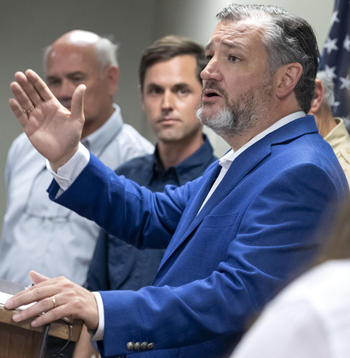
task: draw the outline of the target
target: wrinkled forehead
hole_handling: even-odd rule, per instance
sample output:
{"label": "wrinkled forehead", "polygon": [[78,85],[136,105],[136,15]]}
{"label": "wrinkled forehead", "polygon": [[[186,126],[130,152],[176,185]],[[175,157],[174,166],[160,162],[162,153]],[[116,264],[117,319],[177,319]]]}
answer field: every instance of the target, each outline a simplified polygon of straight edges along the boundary
{"label": "wrinkled forehead", "polygon": [[239,20],[241,21],[224,20],[220,21],[215,28],[207,46],[206,47],[207,50],[215,46],[223,44],[233,44],[231,45],[246,47],[250,45],[252,46],[260,44],[262,45],[262,39],[265,32],[265,26],[262,22],[251,19]]}
{"label": "wrinkled forehead", "polygon": [[66,42],[65,43],[61,42],[53,45],[47,57],[46,66],[46,71],[58,69],[65,72],[78,71],[86,71],[89,69],[98,69],[98,60],[94,48],[93,44],[81,44]]}

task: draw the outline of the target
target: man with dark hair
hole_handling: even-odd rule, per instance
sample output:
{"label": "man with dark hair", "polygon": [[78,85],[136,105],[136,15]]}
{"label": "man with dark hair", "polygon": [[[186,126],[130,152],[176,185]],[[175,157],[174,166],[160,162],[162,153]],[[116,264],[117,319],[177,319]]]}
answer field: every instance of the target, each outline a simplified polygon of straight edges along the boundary
{"label": "man with dark hair", "polygon": [[[32,323],[36,326],[66,316],[83,319],[89,329],[94,330],[102,355],[109,356],[140,352],[141,357],[225,357],[240,339],[248,323],[281,286],[287,282],[296,269],[314,257],[321,239],[313,235],[331,201],[341,201],[349,192],[345,176],[332,150],[319,134],[313,116],[305,116],[311,105],[317,68],[317,43],[311,27],[303,20],[273,6],[232,4],[218,15],[219,21],[206,48],[208,64],[201,74],[203,81],[203,94],[198,114],[202,122],[206,123],[224,138],[233,149],[209,167],[202,177],[177,188],[167,187],[163,193],[154,193],[110,171],[81,147],[72,134],[68,139],[65,131],[60,133],[53,152],[46,148],[47,136],[52,137],[52,129],[47,128],[48,118],[62,119],[54,114],[59,106],[36,74],[31,71],[16,74],[17,83],[10,84],[17,100],[12,99],[10,105],[32,142],[48,159],[55,179],[49,189],[50,198],[94,220],[111,233],[141,248],[167,248],[152,286],[133,291],[90,292],[62,278],[48,279],[32,271],[31,276],[36,285],[12,298],[5,306],[10,309],[34,301],[38,303],[13,316],[15,321],[36,317]],[[80,87],[75,94],[74,108],[67,126],[82,126],[81,105],[85,87]],[[36,109],[27,116],[22,113],[33,97],[23,92],[32,93],[38,91],[45,103],[34,98]],[[71,174],[66,167],[77,162],[86,164],[82,172]],[[297,93],[296,88],[303,88],[306,101]],[[74,182],[67,184],[59,175]],[[89,187],[89,196],[82,195]],[[46,101],[51,104],[44,111]]]}
{"label": "man with dark hair", "polygon": [[[143,54],[140,65],[140,84],[142,105],[150,125],[157,137],[156,149],[153,154],[136,158],[124,164],[116,170],[116,173],[147,187],[154,192],[163,191],[166,185],[180,186],[201,176],[209,165],[215,161],[212,148],[208,140],[202,133],[202,126],[196,117],[196,111],[201,97],[202,83],[198,74],[203,70],[207,62],[205,56],[203,47],[185,38],[174,36],[168,36],[154,42]],[[114,238],[103,231],[100,235],[93,259],[91,263],[88,276],[87,287],[92,290],[105,290],[128,289],[136,290],[151,283],[158,269],[164,250],[139,250],[121,240]]]}
{"label": "man with dark hair", "polygon": [[[117,175],[122,175],[148,188],[153,192],[162,192],[166,185],[180,186],[201,176],[210,164],[216,160],[211,146],[206,136],[202,135],[202,126],[196,117],[196,110],[200,101],[202,86],[200,75],[207,62],[203,47],[196,43],[185,38],[177,36],[168,36],[154,42],[143,54],[140,64],[140,83],[142,106],[150,125],[157,137],[156,149],[153,154],[136,158],[124,164],[116,170]],[[86,287],[92,291],[121,290],[137,290],[152,283],[165,250],[139,250],[119,239],[101,230],[88,274]],[[90,337],[85,329],[75,352],[77,357],[91,356]]]}

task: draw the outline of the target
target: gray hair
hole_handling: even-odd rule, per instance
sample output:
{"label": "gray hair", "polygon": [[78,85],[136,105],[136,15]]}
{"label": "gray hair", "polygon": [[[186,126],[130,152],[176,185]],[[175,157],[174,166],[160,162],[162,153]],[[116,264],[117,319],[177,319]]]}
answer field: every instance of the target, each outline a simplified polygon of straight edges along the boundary
{"label": "gray hair", "polygon": [[308,113],[310,109],[314,93],[315,81],[318,65],[318,50],[316,38],[313,30],[306,20],[288,13],[288,12],[275,6],[263,5],[244,5],[232,4],[220,11],[217,15],[218,20],[240,21],[250,19],[260,22],[265,28],[265,32],[262,38],[262,42],[268,54],[268,69],[271,75],[280,67],[289,63],[297,62],[301,64],[303,68],[303,72],[299,81],[294,90],[296,98],[302,110]]}
{"label": "gray hair", "polygon": [[[100,37],[94,44],[94,48],[97,60],[101,70],[105,68],[110,65],[118,67],[117,55],[118,45],[114,43],[108,38],[104,37]],[[43,63],[45,68],[47,61],[48,57],[53,45],[50,45],[44,49]]]}
{"label": "gray hair", "polygon": [[317,78],[322,82],[324,89],[324,94],[323,103],[327,104],[330,108],[334,105],[334,84],[331,76],[324,71],[322,70],[323,71],[318,71],[317,76]]}
{"label": "gray hair", "polygon": [[94,47],[97,58],[101,69],[104,69],[105,67],[110,65],[118,67],[117,56],[118,45],[113,43],[110,39],[103,37],[102,37],[95,43],[95,47]]}

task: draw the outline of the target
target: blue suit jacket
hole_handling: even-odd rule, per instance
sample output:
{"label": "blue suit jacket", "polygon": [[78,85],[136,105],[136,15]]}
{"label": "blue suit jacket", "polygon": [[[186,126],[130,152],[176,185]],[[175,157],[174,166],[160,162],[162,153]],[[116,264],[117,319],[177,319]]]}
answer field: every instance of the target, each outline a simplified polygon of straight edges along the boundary
{"label": "blue suit jacket", "polygon": [[[227,356],[241,336],[250,320],[288,279],[293,271],[313,258],[320,243],[319,237],[313,235],[326,208],[334,200],[338,201],[348,194],[348,186],[343,172],[331,148],[320,136],[312,115],[294,121],[263,138],[237,157],[213,195],[198,214],[200,208],[221,168],[216,161],[202,177],[179,188],[167,187],[163,194],[153,193],[122,177],[118,177],[94,157],[69,189],[55,200],[60,203],[95,221],[109,232],[139,247],[167,248],[153,285],[136,291],[115,291],[101,292],[105,313],[105,330],[102,348],[104,356],[115,356],[131,353],[125,348],[128,342],[154,342],[153,350],[138,353],[143,357],[157,357],[206,358]],[[55,198],[58,188],[54,181],[49,190],[51,199]]]}

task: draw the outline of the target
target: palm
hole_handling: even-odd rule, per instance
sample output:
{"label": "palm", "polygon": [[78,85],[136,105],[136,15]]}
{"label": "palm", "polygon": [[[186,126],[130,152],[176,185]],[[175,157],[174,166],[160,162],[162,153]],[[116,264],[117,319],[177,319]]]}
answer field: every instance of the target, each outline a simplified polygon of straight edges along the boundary
{"label": "palm", "polygon": [[38,75],[35,72],[28,70],[25,75],[22,73],[16,73],[16,82],[11,83],[11,88],[16,99],[10,99],[10,107],[20,122],[27,136],[35,148],[55,166],[62,166],[77,150],[84,123],[83,109],[83,99],[85,88],[84,86],[79,86],[73,96],[72,103],[72,112],[62,106]]}

